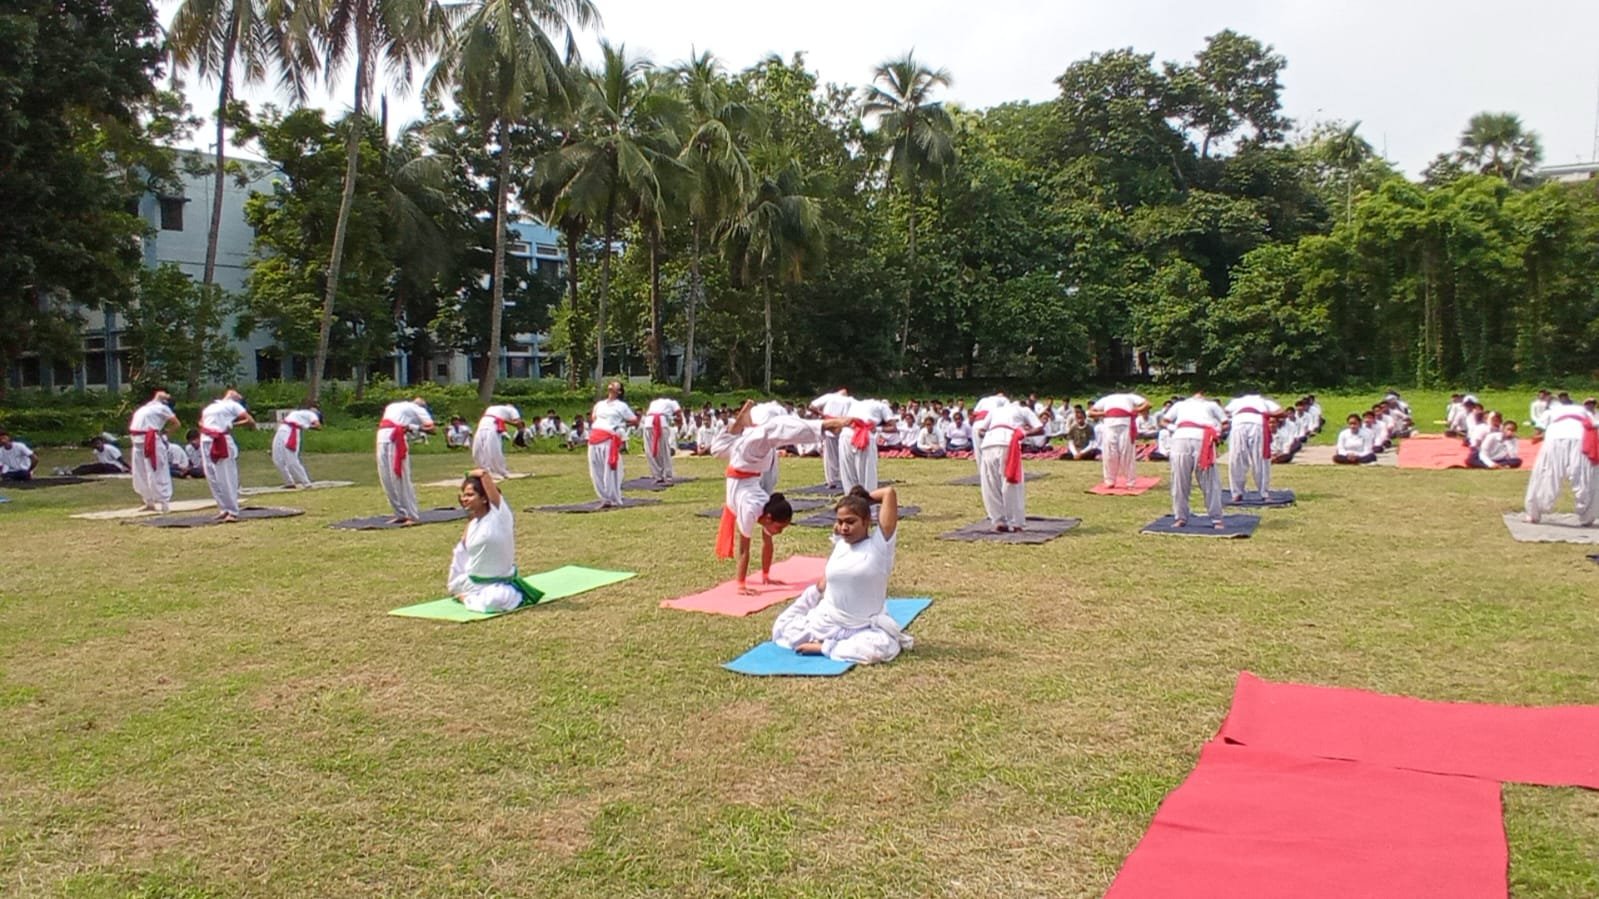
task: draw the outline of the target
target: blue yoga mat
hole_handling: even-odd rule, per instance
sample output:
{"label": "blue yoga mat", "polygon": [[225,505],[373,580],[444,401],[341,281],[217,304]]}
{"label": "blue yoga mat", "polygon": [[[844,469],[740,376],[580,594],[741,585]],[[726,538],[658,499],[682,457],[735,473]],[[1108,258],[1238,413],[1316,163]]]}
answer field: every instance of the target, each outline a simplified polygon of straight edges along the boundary
{"label": "blue yoga mat", "polygon": [[[783,648],[768,640],[723,666],[727,669],[742,674],[756,676],[834,676],[843,674],[857,663],[835,660],[819,655],[802,655],[792,650]],[[891,598],[886,601],[886,612],[903,628],[907,627],[916,617],[932,603],[931,598]]]}
{"label": "blue yoga mat", "polygon": [[1227,514],[1223,519],[1225,527],[1221,529],[1214,528],[1212,520],[1204,514],[1192,515],[1183,528],[1176,527],[1172,516],[1166,515],[1145,526],[1140,533],[1183,536],[1238,539],[1251,537],[1260,521],[1259,516]]}

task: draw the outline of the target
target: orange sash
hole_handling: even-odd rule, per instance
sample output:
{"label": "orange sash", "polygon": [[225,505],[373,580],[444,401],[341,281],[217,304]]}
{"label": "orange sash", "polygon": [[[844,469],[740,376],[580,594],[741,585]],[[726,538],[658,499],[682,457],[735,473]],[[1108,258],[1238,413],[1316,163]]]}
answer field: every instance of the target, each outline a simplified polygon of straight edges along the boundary
{"label": "orange sash", "polygon": [[587,439],[588,445],[593,446],[609,441],[610,445],[607,456],[607,466],[614,471],[618,466],[623,439],[621,435],[597,428],[591,428]]}
{"label": "orange sash", "polygon": [[[735,512],[724,503],[716,543],[716,556],[721,559],[729,559],[734,557],[735,539],[737,528],[737,518]],[[743,480],[759,478],[761,473],[742,470],[728,466],[724,473],[728,479]]]}
{"label": "orange sash", "polygon": [[850,421],[850,426],[853,430],[851,444],[856,450],[865,450],[872,441],[872,435],[875,424],[857,419]]}

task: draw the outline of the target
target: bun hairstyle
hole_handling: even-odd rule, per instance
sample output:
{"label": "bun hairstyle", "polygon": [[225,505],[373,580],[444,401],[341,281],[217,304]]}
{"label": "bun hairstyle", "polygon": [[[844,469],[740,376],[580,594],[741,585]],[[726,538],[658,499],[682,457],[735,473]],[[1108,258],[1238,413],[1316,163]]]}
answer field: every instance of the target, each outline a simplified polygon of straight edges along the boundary
{"label": "bun hairstyle", "polygon": [[835,513],[847,510],[865,519],[870,519],[870,510],[871,502],[870,495],[861,485],[855,485],[846,495],[839,499],[835,506]]}
{"label": "bun hairstyle", "polygon": [[793,518],[793,508],[785,496],[779,492],[771,495],[763,508],[763,514],[775,523],[784,524],[790,523]]}

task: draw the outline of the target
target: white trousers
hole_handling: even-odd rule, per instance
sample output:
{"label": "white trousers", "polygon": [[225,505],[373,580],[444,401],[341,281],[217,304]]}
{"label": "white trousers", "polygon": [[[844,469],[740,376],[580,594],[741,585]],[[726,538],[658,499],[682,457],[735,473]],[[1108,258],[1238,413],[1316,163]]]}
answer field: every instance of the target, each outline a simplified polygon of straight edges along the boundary
{"label": "white trousers", "polygon": [[1214,465],[1202,471],[1197,465],[1203,440],[1190,438],[1181,438],[1172,440],[1169,457],[1172,483],[1171,488],[1173,515],[1176,519],[1187,521],[1191,516],[1190,495],[1196,479],[1203,495],[1207,515],[1212,519],[1220,521],[1223,516],[1223,505],[1218,468]]}
{"label": "white trousers", "polygon": [[1102,471],[1105,482],[1112,485],[1121,482],[1132,483],[1135,476],[1136,451],[1133,438],[1133,433],[1127,419],[1106,419],[1104,444],[1101,448]]}
{"label": "white trousers", "polygon": [[622,487],[625,454],[619,454],[616,469],[611,469],[608,464],[610,442],[597,443],[588,446],[589,470],[593,486],[597,496],[602,503],[613,505],[623,505]]}
{"label": "white trousers", "polygon": [[1004,445],[982,448],[980,452],[980,484],[985,513],[992,524],[1021,527],[1025,520],[1025,483],[1012,484],[1005,482],[1004,471],[1008,447]]}
{"label": "white trousers", "polygon": [[146,504],[154,507],[163,512],[167,511],[172,497],[171,471],[167,462],[168,442],[164,435],[157,438],[157,460],[153,467],[143,453],[143,437],[134,438],[130,468],[134,490]]}
{"label": "white trousers", "polygon": [[657,450],[653,454],[650,450],[650,442],[654,433],[648,425],[643,432],[645,454],[653,480],[670,480],[674,477],[673,456],[675,448],[673,444],[673,429],[664,426],[659,433]]}
{"label": "white trousers", "polygon": [[471,446],[472,457],[476,465],[496,478],[503,479],[510,474],[504,452],[502,435],[492,427],[476,429]]}
{"label": "white trousers", "polygon": [[865,450],[858,450],[849,442],[854,429],[846,427],[841,432],[839,438],[839,465],[840,483],[844,492],[848,492],[856,485],[862,486],[869,492],[876,491],[878,483],[877,462],[877,448],[874,441],[869,441]]}
{"label": "white trousers", "polygon": [[292,450],[287,447],[288,431],[280,429],[274,437],[272,448],[272,461],[283,479],[285,486],[309,486],[311,481],[301,460],[298,447]]}
{"label": "white trousers", "polygon": [[830,487],[836,487],[841,483],[839,449],[836,435],[823,432],[821,448],[824,470],[824,480],[826,485]]}
{"label": "white trousers", "polygon": [[1264,497],[1268,494],[1271,463],[1263,452],[1264,430],[1260,424],[1234,423],[1228,440],[1228,459],[1231,493],[1237,497],[1245,493],[1246,479],[1252,475],[1259,493]]}
{"label": "white trousers", "polygon": [[1525,497],[1526,515],[1536,520],[1551,511],[1557,503],[1562,486],[1569,483],[1575,500],[1575,511],[1580,522],[1585,525],[1593,523],[1599,513],[1599,504],[1596,500],[1595,467],[1582,452],[1582,439],[1545,439],[1531,473]]}
{"label": "white trousers", "polygon": [[788,650],[807,642],[821,642],[823,654],[832,659],[867,664],[890,661],[904,649],[912,649],[913,641],[909,634],[904,634],[887,614],[875,616],[869,625],[857,628],[846,628],[827,623],[822,616],[812,616],[823,595],[813,584],[778,616],[773,626],[773,641]]}
{"label": "white trousers", "polygon": [[220,461],[213,461],[211,457],[212,436],[202,436],[200,448],[204,472],[208,486],[218,507],[219,511],[238,515],[240,511],[239,482],[237,463],[237,447],[231,436],[224,438],[228,443],[228,455]]}
{"label": "white trousers", "polygon": [[377,445],[376,459],[379,477],[386,496],[396,516],[419,521],[421,516],[417,498],[411,478],[411,461],[408,454],[402,465],[400,474],[396,475],[393,468],[395,445],[391,442],[382,442]]}

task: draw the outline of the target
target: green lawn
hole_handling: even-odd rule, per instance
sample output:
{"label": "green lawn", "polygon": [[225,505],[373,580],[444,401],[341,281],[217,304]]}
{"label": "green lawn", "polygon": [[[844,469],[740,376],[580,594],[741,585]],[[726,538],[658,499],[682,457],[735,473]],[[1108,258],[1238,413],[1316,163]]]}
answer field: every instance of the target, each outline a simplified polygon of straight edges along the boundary
{"label": "green lawn", "polygon": [[[680,462],[698,482],[669,491],[662,506],[593,516],[517,515],[522,570],[577,564],[639,571],[637,579],[500,620],[457,626],[385,616],[387,609],[440,595],[456,524],[368,534],[327,530],[330,520],[386,510],[368,454],[309,455],[312,477],[357,480],[359,487],[263,499],[306,508],[304,517],[182,532],[69,519],[69,512],[133,505],[126,481],[0,494],[0,669],[0,893],[15,895],[1080,896],[1098,896],[1225,714],[1236,672],[1448,699],[1519,703],[1599,703],[1599,570],[1579,546],[1512,543],[1498,517],[1519,504],[1526,474],[1284,466],[1275,480],[1299,492],[1299,507],[1269,511],[1252,541],[1141,538],[1137,527],[1168,509],[1163,488],[1135,499],[1087,496],[1097,465],[1032,462],[1053,476],[1028,486],[1031,513],[1082,516],[1084,526],[1041,548],[946,543],[934,536],[981,515],[977,489],[944,484],[973,470],[969,462],[883,461],[922,516],[904,523],[892,593],[936,597],[913,628],[918,648],[894,663],[828,679],[742,679],[718,666],[766,637],[775,609],[744,620],[662,610],[658,601],[710,586],[731,572],[710,556],[716,522],[691,515],[720,502],[719,462]],[[1599,896],[1599,793],[1510,786],[1505,792],[1515,897]],[[581,456],[514,456],[538,477],[506,485],[517,507],[591,498]],[[795,528],[779,538],[779,554],[826,551],[826,532]],[[416,456],[419,482],[460,474],[463,456]],[[245,460],[244,484],[276,483],[263,451]],[[819,461],[784,462],[786,484],[819,481]],[[423,506],[451,504],[452,489],[425,488]],[[204,484],[182,483],[179,498],[204,495]],[[1424,424],[1442,414],[1412,399]]]}

